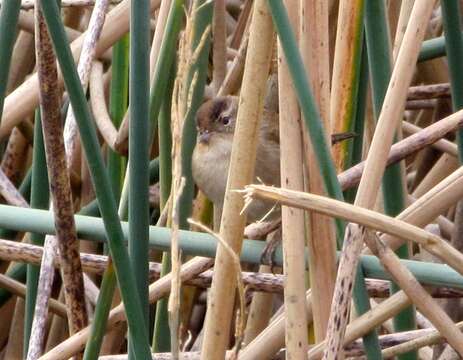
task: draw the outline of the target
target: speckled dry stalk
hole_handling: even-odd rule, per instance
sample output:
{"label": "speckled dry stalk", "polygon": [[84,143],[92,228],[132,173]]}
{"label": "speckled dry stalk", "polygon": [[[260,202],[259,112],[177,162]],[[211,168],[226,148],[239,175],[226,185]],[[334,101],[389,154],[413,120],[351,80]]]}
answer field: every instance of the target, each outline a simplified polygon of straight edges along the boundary
{"label": "speckled dry stalk", "polygon": [[40,86],[40,105],[48,171],[53,205],[53,209],[59,252],[65,297],[68,310],[69,327],[71,334],[76,332],[86,326],[88,321],[87,316],[78,242],[73,215],[73,205],[69,177],[67,170],[62,132],[60,105],[61,96],[57,82],[57,69],[51,41],[48,35],[47,29],[41,13],[37,11],[36,38],[36,46],[38,71]]}

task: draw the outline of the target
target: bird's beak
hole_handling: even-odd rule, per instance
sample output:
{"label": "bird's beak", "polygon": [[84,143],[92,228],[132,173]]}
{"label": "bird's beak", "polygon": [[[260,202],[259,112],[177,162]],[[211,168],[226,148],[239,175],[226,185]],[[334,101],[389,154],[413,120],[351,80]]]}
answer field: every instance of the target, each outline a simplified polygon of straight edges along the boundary
{"label": "bird's beak", "polygon": [[203,130],[205,131],[200,131],[198,137],[198,142],[204,144],[208,144],[210,137],[210,132],[207,130]]}

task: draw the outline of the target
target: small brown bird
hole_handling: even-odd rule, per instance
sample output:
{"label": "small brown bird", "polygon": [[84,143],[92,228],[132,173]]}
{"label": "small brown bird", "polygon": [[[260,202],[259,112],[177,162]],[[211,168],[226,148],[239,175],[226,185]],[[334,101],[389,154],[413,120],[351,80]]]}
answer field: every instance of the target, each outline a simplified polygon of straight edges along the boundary
{"label": "small brown bird", "polygon": [[[234,96],[216,97],[204,103],[198,111],[196,122],[198,131],[197,143],[193,155],[192,165],[193,177],[199,189],[217,206],[222,207],[223,203],[227,179],[238,106],[238,98]],[[255,172],[255,182],[261,181],[266,184],[280,186],[280,168],[279,161],[280,155],[278,125],[278,113],[264,108],[264,114],[259,134]],[[273,206],[261,201],[254,201],[247,212],[249,222],[259,221]]]}
{"label": "small brown bird", "polygon": [[[198,133],[197,143],[193,153],[192,166],[193,177],[199,189],[217,206],[222,208],[226,186],[238,107],[238,96],[225,96],[215,98],[204,103],[198,111],[196,121]],[[268,185],[280,186],[280,153],[278,119],[278,110],[268,101],[264,109],[263,118],[261,122],[258,143],[255,170],[255,183],[262,182]],[[259,220],[267,214],[272,208],[271,204],[255,200],[247,210],[248,221],[253,222]],[[333,134],[332,142],[343,141],[356,135],[351,133]],[[272,217],[278,215],[279,211],[273,211]]]}

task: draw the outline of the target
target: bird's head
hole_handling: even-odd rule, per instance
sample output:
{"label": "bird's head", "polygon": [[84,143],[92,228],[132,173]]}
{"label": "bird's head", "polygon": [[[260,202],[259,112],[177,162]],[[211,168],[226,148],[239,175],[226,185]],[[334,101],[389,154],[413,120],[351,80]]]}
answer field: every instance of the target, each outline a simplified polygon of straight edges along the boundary
{"label": "bird's head", "polygon": [[215,98],[206,102],[199,108],[196,119],[196,123],[198,132],[198,142],[201,143],[208,144],[210,140],[218,135],[222,136],[232,137],[234,132],[238,106],[238,101],[237,97],[231,96],[224,96]]}

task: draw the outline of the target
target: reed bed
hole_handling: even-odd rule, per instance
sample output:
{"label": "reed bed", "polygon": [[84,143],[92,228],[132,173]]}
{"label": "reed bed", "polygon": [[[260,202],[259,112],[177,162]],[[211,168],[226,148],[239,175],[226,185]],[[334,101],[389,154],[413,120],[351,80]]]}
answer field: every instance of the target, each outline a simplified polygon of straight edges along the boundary
{"label": "reed bed", "polygon": [[[463,38],[461,1],[449,0],[186,0],[0,0],[0,345],[0,360],[35,359],[289,359],[461,359],[463,355],[463,167]],[[230,155],[195,165],[197,150],[206,141],[208,151]],[[233,130],[230,146],[210,128],[201,128],[206,120]],[[223,201],[208,199],[208,186],[214,188],[223,178]],[[238,105],[232,112],[223,113],[221,98]],[[262,149],[269,149],[274,142],[278,157],[263,156]],[[198,180],[197,166],[208,179],[204,189]],[[213,111],[205,112],[209,100]]]}

